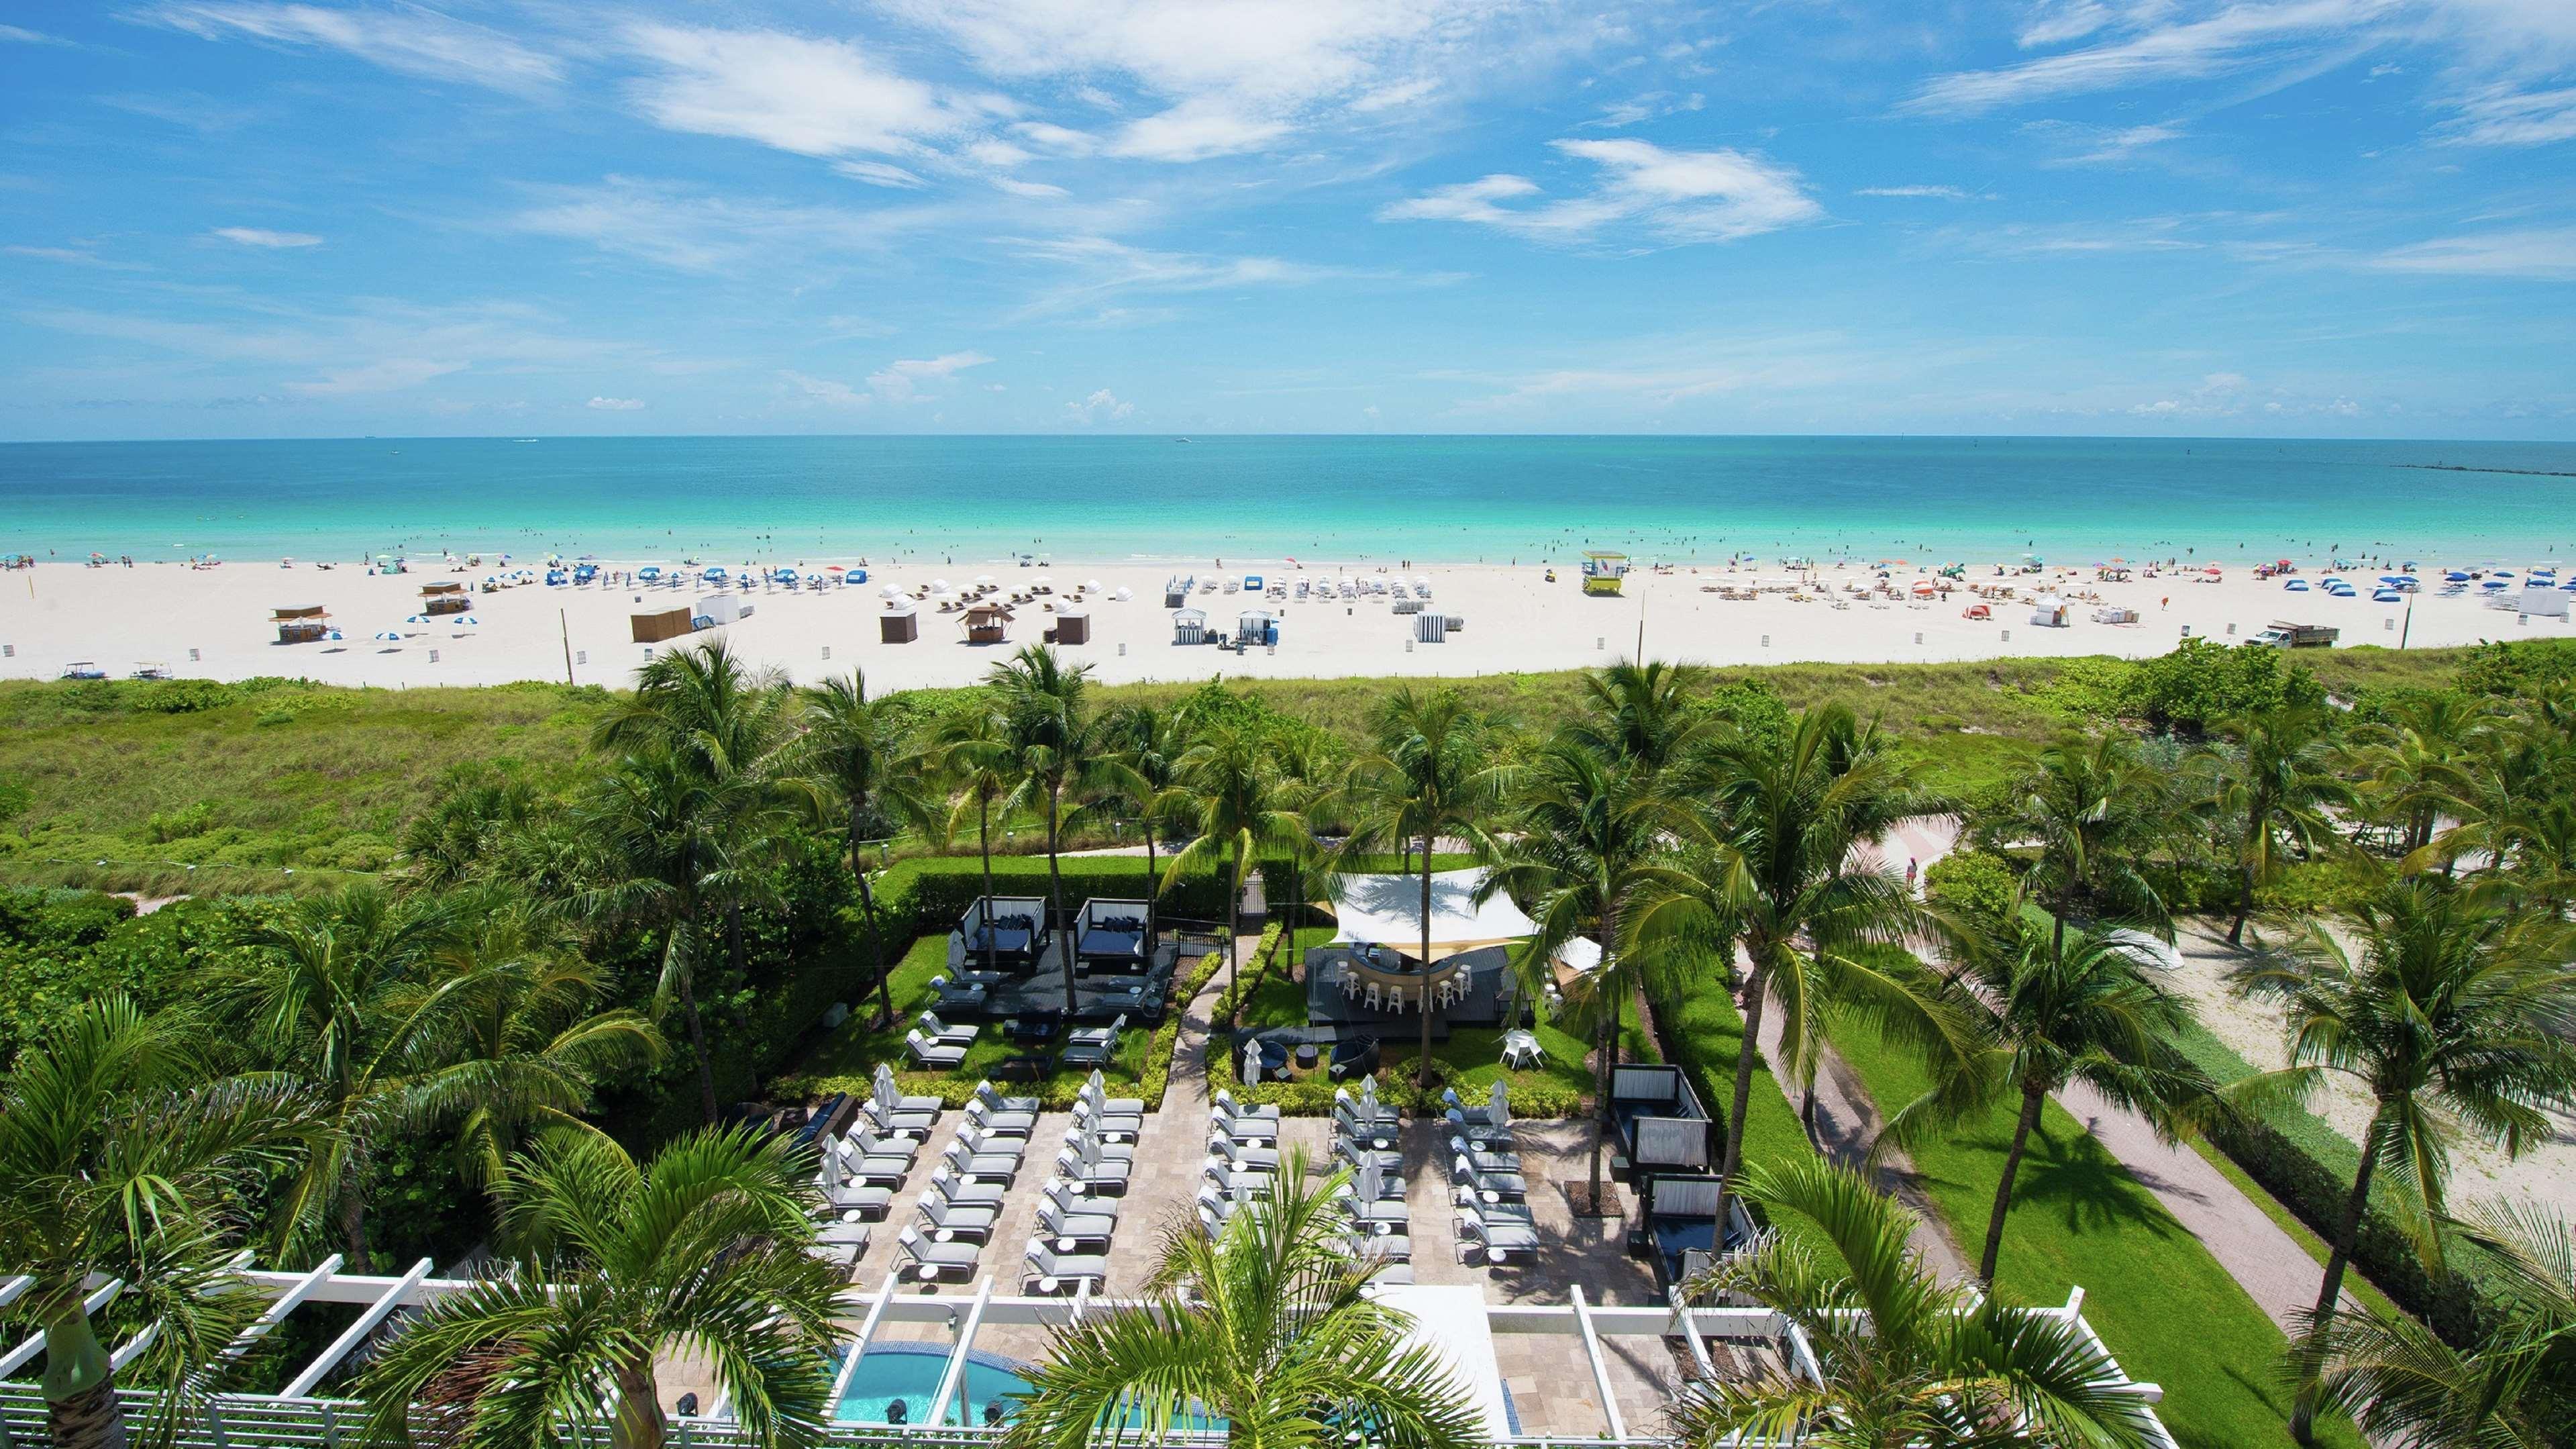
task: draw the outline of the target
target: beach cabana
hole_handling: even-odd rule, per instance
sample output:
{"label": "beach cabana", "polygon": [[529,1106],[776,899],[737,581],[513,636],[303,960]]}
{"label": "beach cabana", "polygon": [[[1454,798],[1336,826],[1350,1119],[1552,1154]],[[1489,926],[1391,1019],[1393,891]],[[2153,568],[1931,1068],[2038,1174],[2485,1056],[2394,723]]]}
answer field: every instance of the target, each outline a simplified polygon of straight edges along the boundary
{"label": "beach cabana", "polygon": [[438,615],[467,612],[472,606],[471,597],[464,584],[451,581],[424,585],[420,591],[421,600],[420,613]]}
{"label": "beach cabana", "polygon": [[705,621],[701,627],[736,623],[750,612],[750,607],[737,595],[711,595],[698,600],[694,608],[694,618]]}
{"label": "beach cabana", "polygon": [[1148,903],[1141,899],[1094,898],[1087,899],[1074,921],[1076,958],[1079,966],[1094,969],[1113,967],[1123,971],[1141,972],[1150,961],[1151,947],[1147,931]]}
{"label": "beach cabana", "polygon": [[1065,605],[1057,610],[1055,627],[1049,632],[1054,642],[1063,645],[1081,645],[1090,642],[1090,621],[1088,609],[1078,605]]}
{"label": "beach cabana", "polygon": [[981,961],[989,955],[997,963],[1032,970],[1043,957],[1050,940],[1046,899],[1038,897],[978,897],[968,905],[952,935],[951,961]]}
{"label": "beach cabana", "polygon": [[1278,642],[1277,616],[1266,610],[1246,610],[1239,615],[1236,639],[1239,646],[1274,645]]}
{"label": "beach cabana", "polygon": [[914,643],[919,637],[919,620],[917,607],[911,599],[898,596],[888,602],[886,612],[881,618],[880,627],[881,643]]}
{"label": "beach cabana", "polygon": [[961,617],[961,628],[966,642],[972,645],[996,645],[1006,643],[1012,612],[1008,606],[992,603],[978,603],[966,609]]}
{"label": "beach cabana", "polygon": [[1415,640],[1422,643],[1445,643],[1446,631],[1446,615],[1427,612],[1415,616]]}
{"label": "beach cabana", "polygon": [[2043,594],[2034,599],[2030,622],[2033,626],[2062,628],[2070,625],[2069,607],[2063,598],[2053,594]]}
{"label": "beach cabana", "polygon": [[1206,642],[1206,616],[1203,610],[1192,608],[1183,608],[1174,612],[1175,645],[1196,645]]}
{"label": "beach cabana", "polygon": [[317,641],[327,638],[331,632],[328,613],[321,604],[281,607],[274,609],[272,621],[277,630],[279,644],[292,644]]}
{"label": "beach cabana", "polygon": [[691,610],[686,607],[630,615],[632,641],[639,644],[652,644],[691,633],[694,627]]}

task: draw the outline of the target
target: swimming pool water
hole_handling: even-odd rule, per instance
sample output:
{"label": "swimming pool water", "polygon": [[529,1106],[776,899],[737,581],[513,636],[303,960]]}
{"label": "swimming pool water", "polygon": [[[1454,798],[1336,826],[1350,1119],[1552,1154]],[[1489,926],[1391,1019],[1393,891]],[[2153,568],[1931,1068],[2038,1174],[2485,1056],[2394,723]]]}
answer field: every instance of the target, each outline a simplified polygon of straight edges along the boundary
{"label": "swimming pool water", "polygon": [[[873,1345],[864,1354],[834,1412],[836,1423],[890,1424],[892,1406],[900,1400],[906,1407],[905,1423],[925,1423],[948,1359],[948,1350],[932,1345],[894,1343]],[[1004,1418],[1016,1411],[1016,1395],[1024,1394],[1030,1386],[1007,1359],[973,1351],[965,1369],[956,1404],[951,1406],[946,1423],[984,1424],[988,1408],[998,1405]]]}

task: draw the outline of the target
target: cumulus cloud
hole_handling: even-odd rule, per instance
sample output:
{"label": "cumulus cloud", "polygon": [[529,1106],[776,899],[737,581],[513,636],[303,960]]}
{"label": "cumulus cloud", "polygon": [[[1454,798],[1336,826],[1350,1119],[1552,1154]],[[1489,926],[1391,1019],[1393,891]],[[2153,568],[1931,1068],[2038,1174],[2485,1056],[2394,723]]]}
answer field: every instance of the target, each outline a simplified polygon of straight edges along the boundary
{"label": "cumulus cloud", "polygon": [[395,72],[438,80],[464,82],[520,94],[548,89],[564,77],[561,63],[500,33],[418,6],[360,9],[284,3],[222,3],[169,3],[142,11],[137,16],[209,39],[246,38],[283,46],[332,48]]}
{"label": "cumulus cloud", "polygon": [[1676,152],[1639,139],[1563,139],[1550,143],[1559,153],[1594,163],[1600,173],[1591,192],[1535,205],[1506,205],[1541,195],[1542,187],[1525,177],[1500,172],[1382,207],[1380,220],[1445,220],[1487,225],[1529,238],[1572,243],[1587,241],[1615,228],[1631,227],[1673,243],[1730,241],[1810,221],[1824,214],[1791,169],[1734,149]]}
{"label": "cumulus cloud", "polygon": [[1120,421],[1133,414],[1133,404],[1118,399],[1109,388],[1096,389],[1080,402],[1067,402],[1066,412],[1069,419],[1088,425],[1106,421]]}
{"label": "cumulus cloud", "polygon": [[640,399],[594,396],[588,400],[586,406],[592,410],[624,412],[643,410],[646,406],[645,401]]}
{"label": "cumulus cloud", "polygon": [[318,235],[241,227],[219,227],[209,232],[211,236],[249,247],[271,249],[297,249],[318,246],[325,240]]}
{"label": "cumulus cloud", "polygon": [[632,94],[644,113],[668,129],[748,139],[799,154],[830,158],[854,152],[906,155],[921,153],[929,140],[953,136],[1013,108],[1001,97],[950,92],[904,76],[855,43],[762,30],[740,31],[641,23],[624,32],[628,44],[661,72],[633,83]]}
{"label": "cumulus cloud", "polygon": [[815,403],[842,410],[856,410],[879,404],[898,405],[931,400],[930,391],[960,372],[992,362],[992,357],[969,349],[926,359],[900,359],[867,376],[864,389],[833,379],[818,377],[791,370],[780,370],[777,376]]}

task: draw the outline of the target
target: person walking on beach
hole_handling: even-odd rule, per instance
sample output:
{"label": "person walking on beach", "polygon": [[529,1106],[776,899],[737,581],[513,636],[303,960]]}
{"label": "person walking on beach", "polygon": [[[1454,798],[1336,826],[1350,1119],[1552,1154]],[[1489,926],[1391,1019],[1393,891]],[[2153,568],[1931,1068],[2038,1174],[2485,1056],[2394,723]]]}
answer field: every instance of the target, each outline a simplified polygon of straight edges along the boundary
{"label": "person walking on beach", "polygon": [[1906,873],[1906,882],[1909,892],[1913,891],[1916,885],[1918,870],[1918,863],[1915,857],[1909,857]]}

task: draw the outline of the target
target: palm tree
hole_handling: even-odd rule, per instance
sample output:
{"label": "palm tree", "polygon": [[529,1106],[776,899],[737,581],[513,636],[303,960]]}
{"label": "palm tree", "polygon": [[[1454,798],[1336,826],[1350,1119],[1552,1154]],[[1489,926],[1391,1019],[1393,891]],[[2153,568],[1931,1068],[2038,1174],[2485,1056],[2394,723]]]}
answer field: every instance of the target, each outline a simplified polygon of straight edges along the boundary
{"label": "palm tree", "polygon": [[450,1014],[442,1029],[449,1060],[422,1073],[409,1088],[413,1112],[429,1120],[455,1122],[460,1175],[469,1185],[497,1188],[521,1142],[532,1131],[562,1128],[596,1131],[584,1119],[598,1083],[658,1064],[665,1050],[661,1036],[644,1014],[626,1008],[599,1009],[610,993],[605,975],[579,956],[552,915],[507,889],[491,888],[459,901],[454,924],[435,951],[436,996]]}
{"label": "palm tree", "polygon": [[1498,832],[1477,900],[1505,891],[1524,904],[1536,927],[1517,961],[1529,992],[1535,997],[1553,983],[1553,964],[1571,941],[1589,939],[1599,957],[1571,995],[1571,1006],[1589,1020],[1594,1040],[1597,1127],[1590,1166],[1591,1201],[1597,1214],[1603,1209],[1602,1153],[1612,1127],[1609,1081],[1616,1060],[1619,1011],[1640,985],[1639,973],[1656,962],[1650,954],[1632,958],[1622,949],[1628,909],[1657,874],[1657,858],[1668,838],[1687,827],[1688,817],[1633,764],[1603,755],[1574,738],[1559,738],[1542,747],[1518,777],[1507,833]]}
{"label": "palm tree", "polygon": [[2228,937],[2230,946],[2239,946],[2259,888],[2277,877],[2284,865],[2285,849],[2309,855],[2343,848],[2330,811],[2353,804],[2353,791],[2334,774],[2326,718],[2318,707],[2291,705],[2223,722],[2217,728],[2233,745],[2206,755],[2206,780],[2197,811],[2229,839],[2225,845],[2239,878],[2238,898]]}
{"label": "palm tree", "polygon": [[713,777],[751,774],[789,732],[787,687],[783,676],[774,669],[755,669],[734,652],[726,638],[718,637],[696,645],[674,649],[652,658],[637,671],[634,693],[594,726],[593,745],[604,751],[666,750]]}
{"label": "palm tree", "polygon": [[2485,1449],[2561,1449],[2576,1432],[2576,1358],[2567,1351],[2576,1334],[2576,1247],[2565,1219],[2533,1209],[2497,1206],[2472,1215],[2466,1224],[2471,1240],[2488,1254],[2508,1305],[2502,1322],[2475,1346],[2456,1349],[2411,1317],[2362,1309],[2339,1309],[2324,1333],[2320,1403],[2351,1413],[2372,1443],[2395,1449],[2446,1449],[2455,1445]]}
{"label": "palm tree", "polygon": [[[2548,1110],[2576,1108],[2576,978],[2565,970],[2569,939],[2565,923],[2503,909],[2483,890],[2427,876],[2383,876],[2350,911],[2346,925],[2357,955],[2318,925],[2286,949],[2249,961],[2233,974],[2239,993],[2277,1002],[2285,1012],[2290,1066],[2237,1083],[2230,1093],[2249,1101],[2308,1096],[2328,1077],[2344,1078],[2369,1094],[2374,1110],[2360,1141],[2360,1163],[2336,1231],[2312,1321],[2320,1329],[2331,1321],[2374,1178],[2383,1173],[2405,1192],[2427,1264],[2437,1265],[2451,1141],[2462,1134],[2499,1144],[2511,1156],[2550,1132]],[[2306,1444],[2317,1401],[2318,1334],[2313,1330],[2296,1353],[2304,1382],[2293,1419],[2294,1434]]]}
{"label": "palm tree", "polygon": [[712,902],[743,900],[759,890],[756,865],[787,813],[781,797],[766,779],[707,773],[667,750],[629,754],[574,811],[595,856],[594,878],[573,904],[589,920],[630,925],[660,935],[662,948],[653,1010],[659,1018],[676,1003],[682,1013],[699,1080],[704,1118],[712,1126],[718,1111],[698,992],[704,922]]}
{"label": "palm tree", "polygon": [[1605,757],[1627,760],[1653,776],[1684,762],[1715,735],[1719,723],[1711,716],[1693,711],[1693,697],[1707,682],[1707,669],[1697,665],[1656,661],[1639,663],[1623,660],[1581,676],[1586,710],[1565,725],[1568,736]]}
{"label": "palm tree", "polygon": [[1242,726],[1227,724],[1205,728],[1177,763],[1176,784],[1159,798],[1158,811],[1188,824],[1196,837],[1166,866],[1163,884],[1167,889],[1185,873],[1226,865],[1228,993],[1237,985],[1241,895],[1252,866],[1264,858],[1302,858],[1314,848],[1311,830],[1302,812],[1303,788],[1283,772],[1263,735]]}
{"label": "palm tree", "polygon": [[[943,825],[943,836],[953,839],[971,806],[975,822],[984,898],[990,900],[994,895],[990,834],[993,805],[1011,795],[1016,764],[998,692],[988,687],[970,700],[968,707],[945,717],[934,732],[931,759],[953,790],[953,805]],[[983,933],[984,971],[992,971],[993,936]]]}
{"label": "palm tree", "polygon": [[1158,816],[1158,803],[1177,781],[1179,762],[1188,747],[1188,723],[1183,713],[1158,711],[1148,704],[1130,703],[1105,712],[1102,722],[1104,738],[1110,742],[1140,788],[1134,795],[1119,802],[1137,813],[1145,854],[1145,929],[1149,950],[1157,935],[1157,909],[1162,882],[1156,861],[1158,833],[1164,823]]}
{"label": "palm tree", "polygon": [[2001,939],[1965,941],[1959,979],[1972,990],[1962,1002],[1975,1016],[1983,1041],[1923,1095],[1894,1114],[1879,1138],[1882,1146],[1912,1146],[1927,1131],[1985,1112],[2017,1092],[2020,1106],[1979,1259],[1978,1278],[1989,1286],[1995,1281],[2005,1222],[2029,1139],[2051,1094],[2073,1081],[2084,1081],[2112,1102],[2142,1114],[2168,1138],[2186,1130],[2193,1114],[2208,1103],[2214,1084],[2167,1045],[2197,1020],[2188,999],[2166,988],[2134,943],[2109,934],[2080,936],[2070,950],[2053,929],[2045,935],[2026,922],[2010,921]]}
{"label": "palm tree", "polygon": [[1849,1171],[1805,1157],[1751,1169],[1743,1190],[1777,1215],[1794,1214],[1813,1224],[1816,1233],[1773,1233],[1684,1286],[1690,1297],[1729,1293],[1775,1311],[1803,1333],[1815,1359],[1815,1378],[1776,1369],[1758,1378],[1723,1378],[1691,1387],[1672,1411],[1675,1441],[1689,1449],[1758,1442],[1831,1445],[1841,1449],[1975,1449],[2007,1443],[2050,1449],[2137,1449],[2160,1442],[2145,1399],[2112,1383],[2116,1364],[2069,1318],[2013,1305],[1960,1284],[1945,1286],[1908,1246],[1914,1216]]}
{"label": "palm tree", "polygon": [[2170,927],[2170,914],[2160,892],[2140,867],[2175,837],[2173,793],[2166,774],[2146,761],[2135,741],[2120,733],[2062,735],[2041,750],[2035,768],[2014,785],[2008,808],[1984,829],[2006,846],[2036,843],[2036,857],[2022,879],[2025,894],[2037,898],[2052,914],[2052,948],[2062,952],[2068,917],[2091,921],[2111,916],[2162,932]]}
{"label": "palm tree", "polygon": [[[1357,817],[1336,860],[1356,866],[1396,842],[1420,848],[1420,959],[1426,972],[1431,968],[1432,890],[1434,843],[1445,834],[1465,838],[1479,856],[1493,853],[1483,825],[1500,803],[1508,771],[1493,764],[1482,724],[1453,687],[1425,695],[1404,684],[1383,704],[1376,721],[1376,752],[1355,763],[1341,796]],[[1417,1086],[1427,1090],[1431,1084],[1431,1013],[1427,999],[1420,1014]]]}
{"label": "palm tree", "polygon": [[881,1028],[894,1020],[883,930],[862,850],[866,838],[926,817],[929,807],[919,788],[921,770],[907,721],[885,700],[869,700],[862,671],[854,670],[847,679],[831,678],[802,692],[806,726],[795,747],[796,767],[824,786],[840,807],[851,868],[861,897],[879,1003]]}
{"label": "palm tree", "polygon": [[84,1307],[95,1277],[123,1283],[115,1308],[120,1321],[151,1326],[156,1336],[133,1372],[160,1385],[168,1411],[207,1386],[203,1373],[261,1305],[230,1276],[228,1239],[243,1217],[235,1191],[242,1180],[289,1169],[312,1124],[302,1092],[276,1074],[209,1080],[193,1046],[207,1036],[201,1025],[170,1016],[146,1019],[128,997],[112,995],[78,1006],[55,1035],[22,1051],[0,1088],[0,1260],[34,1280],[19,1308],[41,1326],[47,1348],[43,1383],[49,1439],[59,1449],[124,1449],[128,1427],[116,1397],[119,1376]]}
{"label": "palm tree", "polygon": [[1733,936],[1747,961],[1742,1034],[1726,1128],[1718,1217],[1739,1171],[1762,1016],[1775,998],[1782,1010],[1782,1049],[1804,1076],[1821,1050],[1818,1009],[1826,999],[1844,1002],[1935,1057],[1958,1055],[1960,1032],[1921,974],[1871,948],[1895,945],[1922,921],[1912,896],[1889,868],[1855,865],[1855,856],[1900,819],[1937,808],[1869,727],[1838,703],[1809,709],[1776,741],[1737,733],[1716,744],[1692,773],[1709,794],[1709,820],[1698,829],[1705,840],[1686,872],[1664,876],[1640,929],[1649,935]]}
{"label": "palm tree", "polygon": [[330,1226],[352,1272],[367,1272],[370,1257],[366,1225],[370,1169],[378,1144],[400,1137],[416,1120],[409,1093],[421,1071],[441,1063],[451,1013],[430,985],[434,956],[449,923],[435,902],[395,897],[363,881],[322,896],[304,898],[246,935],[249,955],[216,983],[217,994],[246,1025],[260,1058],[306,1084],[327,1127],[281,1204],[281,1229],[290,1243]]}
{"label": "palm tree", "polygon": [[1364,1428],[1369,1440],[1409,1449],[1469,1449],[1485,1440],[1478,1419],[1441,1359],[1411,1336],[1411,1316],[1380,1301],[1369,1286],[1382,1264],[1350,1253],[1341,1192],[1348,1174],[1314,1175],[1302,1150],[1292,1150],[1261,1196],[1237,1206],[1213,1242],[1194,1221],[1171,1225],[1146,1290],[1151,1300],[1091,1311],[1054,1332],[1048,1357],[1028,1372],[1030,1387],[1004,1442],[1011,1449],[1086,1449],[1105,1424],[1131,1423],[1143,1443],[1163,1440],[1196,1412],[1224,1420],[1228,1442],[1249,1449],[1330,1449]]}
{"label": "palm tree", "polygon": [[564,1420],[586,1421],[606,1402],[613,1449],[657,1449],[666,1439],[655,1366],[661,1353],[684,1347],[707,1362],[742,1428],[755,1444],[797,1446],[821,1442],[830,1421],[828,1357],[843,1276],[807,1253],[815,1197],[813,1152],[749,1129],[707,1130],[674,1140],[641,1168],[613,1140],[593,1135],[551,1138],[518,1159],[503,1189],[510,1240],[525,1246],[522,1261],[471,1288],[436,1300],[379,1350],[359,1378],[375,1434],[388,1443],[535,1444],[558,1440]]}
{"label": "palm tree", "polygon": [[2419,851],[2431,843],[2440,817],[2457,811],[2471,784],[2466,766],[2493,713],[2487,702],[2451,690],[2405,697],[2391,706],[2386,718],[2357,728],[2349,760],[2362,777],[2358,793],[2377,818],[2395,822],[2401,852]]}
{"label": "palm tree", "polygon": [[1007,662],[995,667],[989,681],[1001,695],[1003,738],[1015,783],[1004,809],[1036,808],[1043,813],[1049,865],[1050,936],[1058,942],[1067,1015],[1076,1010],[1074,956],[1063,905],[1060,857],[1063,827],[1096,797],[1137,793],[1133,777],[1118,760],[1110,741],[1086,702],[1089,664],[1067,668],[1052,647],[1025,646]]}

